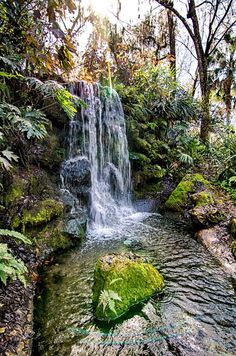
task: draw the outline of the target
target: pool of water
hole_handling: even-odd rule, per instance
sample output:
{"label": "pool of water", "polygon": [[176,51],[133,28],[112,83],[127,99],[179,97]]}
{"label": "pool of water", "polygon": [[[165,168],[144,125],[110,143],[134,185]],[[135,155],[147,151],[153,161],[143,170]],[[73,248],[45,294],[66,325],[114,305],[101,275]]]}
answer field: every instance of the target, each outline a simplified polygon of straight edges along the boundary
{"label": "pool of water", "polygon": [[[44,275],[44,290],[36,302],[35,321],[35,328],[36,332],[34,354],[47,355],[92,355],[104,356],[128,355],[236,355],[236,340],[235,336],[236,316],[236,300],[232,283],[212,256],[186,231],[182,227],[158,214],[137,213],[126,219],[114,229],[102,229],[96,232],[91,231],[81,247],[57,257],[54,264],[46,269]],[[135,308],[124,318],[113,324],[104,324],[95,320],[93,314],[92,297],[93,273],[96,260],[105,253],[130,251],[149,257],[152,262],[164,276],[166,286],[162,295],[151,299]]]}

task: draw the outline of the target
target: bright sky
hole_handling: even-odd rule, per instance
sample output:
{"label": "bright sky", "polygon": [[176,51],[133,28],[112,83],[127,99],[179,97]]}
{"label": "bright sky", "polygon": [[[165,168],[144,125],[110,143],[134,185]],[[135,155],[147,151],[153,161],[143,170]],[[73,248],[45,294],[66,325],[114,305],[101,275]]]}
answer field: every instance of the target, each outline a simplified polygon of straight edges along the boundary
{"label": "bright sky", "polygon": [[[89,5],[95,10],[95,12],[101,16],[105,16],[109,18],[111,22],[116,22],[116,18],[113,14],[117,14],[117,0],[83,0],[82,3]],[[139,0],[121,0],[121,11],[119,16],[122,21],[131,22],[129,21],[135,22],[138,20],[138,16]],[[150,11],[150,4],[146,1],[141,1],[143,4],[140,5],[140,12],[143,16],[149,9]]]}

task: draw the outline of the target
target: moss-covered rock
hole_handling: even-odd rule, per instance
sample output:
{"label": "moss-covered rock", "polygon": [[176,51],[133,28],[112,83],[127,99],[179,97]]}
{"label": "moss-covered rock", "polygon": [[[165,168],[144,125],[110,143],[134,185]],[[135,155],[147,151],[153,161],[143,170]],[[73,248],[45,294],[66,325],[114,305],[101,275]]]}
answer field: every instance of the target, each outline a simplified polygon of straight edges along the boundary
{"label": "moss-covered rock", "polygon": [[12,221],[11,226],[13,228],[17,228],[22,225],[24,231],[25,226],[35,226],[43,224],[45,224],[50,221],[54,218],[60,216],[63,212],[64,206],[62,202],[54,200],[55,199],[47,199],[42,201],[41,201],[34,204],[30,210],[28,209],[23,209],[21,216],[15,216]]}
{"label": "moss-covered rock", "polygon": [[62,162],[65,156],[65,151],[63,147],[61,147],[58,136],[55,133],[51,132],[42,140],[41,145],[41,152],[39,156],[39,160],[42,165],[51,169],[56,166],[59,166]]}
{"label": "moss-covered rock", "polygon": [[229,224],[229,228],[230,234],[233,238],[236,238],[236,218],[234,217],[233,217],[230,222]]}
{"label": "moss-covered rock", "polygon": [[5,197],[5,204],[7,207],[12,206],[16,204],[26,195],[27,195],[27,191],[28,183],[26,179],[18,176],[15,176],[11,185]]}
{"label": "moss-covered rock", "polygon": [[148,165],[150,166],[145,165],[143,169],[143,173],[147,181],[151,181],[159,179],[163,177],[165,172],[159,165],[155,164],[156,165]]}
{"label": "moss-covered rock", "polygon": [[[187,174],[181,181],[176,188],[171,194],[165,204],[165,206],[169,209],[176,211],[181,212],[185,209],[189,202],[190,194],[196,193],[199,190],[203,190],[203,189],[208,187],[210,183],[206,180],[204,178],[201,174]],[[203,200],[203,197],[199,197],[204,201],[205,204],[206,196]],[[208,197],[207,197],[208,200],[210,198]],[[200,198],[199,201],[200,203]]]}
{"label": "moss-covered rock", "polygon": [[212,204],[214,204],[214,199],[211,192],[201,191],[201,192],[193,194],[192,197],[196,204],[195,205],[196,208],[206,206]]}
{"label": "moss-covered rock", "polygon": [[233,254],[236,260],[236,240],[234,240],[231,245],[231,249]]}
{"label": "moss-covered rock", "polygon": [[56,220],[44,226],[41,230],[34,229],[31,234],[30,232],[31,237],[34,242],[35,246],[40,250],[45,250],[46,252],[49,248],[49,250],[66,249],[72,246],[73,244],[72,240],[70,235],[64,231],[64,225],[63,221],[59,220]]}
{"label": "moss-covered rock", "polygon": [[193,221],[204,226],[207,226],[212,224],[216,224],[226,219],[226,215],[224,211],[217,205],[210,205],[205,204],[207,205],[199,205],[189,211]]}
{"label": "moss-covered rock", "polygon": [[185,217],[187,222],[191,221],[195,224],[207,227],[218,223],[227,220],[228,216],[228,210],[226,197],[199,174],[187,174],[182,180],[171,194],[165,204],[167,208],[177,212]]}
{"label": "moss-covered rock", "polygon": [[98,319],[105,320],[114,320],[128,311],[130,307],[150,297],[155,293],[160,292],[164,286],[164,281],[162,275],[149,263],[139,256],[129,253],[130,254],[111,255],[107,255],[99,259],[96,264],[95,270],[93,292],[93,300],[95,307],[95,314]]}

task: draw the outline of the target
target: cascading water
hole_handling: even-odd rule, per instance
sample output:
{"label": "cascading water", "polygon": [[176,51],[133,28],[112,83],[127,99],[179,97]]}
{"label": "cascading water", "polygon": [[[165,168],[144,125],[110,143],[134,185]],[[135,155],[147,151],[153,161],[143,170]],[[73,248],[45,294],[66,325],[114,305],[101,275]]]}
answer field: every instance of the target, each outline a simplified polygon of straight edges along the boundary
{"label": "cascading water", "polygon": [[[126,133],[124,114],[120,99],[117,93],[110,88],[104,89],[102,95],[98,84],[90,84],[82,81],[77,84],[71,86],[71,92],[82,99],[85,104],[70,123],[69,140],[69,151],[68,160],[64,162],[61,172],[63,189],[69,191],[74,197],[74,201],[79,201],[80,208],[85,201],[89,207],[90,228],[95,228],[109,226],[119,222],[121,217],[125,216],[132,211],[130,199],[131,181],[130,166]],[[76,210],[74,205],[73,209]]]}

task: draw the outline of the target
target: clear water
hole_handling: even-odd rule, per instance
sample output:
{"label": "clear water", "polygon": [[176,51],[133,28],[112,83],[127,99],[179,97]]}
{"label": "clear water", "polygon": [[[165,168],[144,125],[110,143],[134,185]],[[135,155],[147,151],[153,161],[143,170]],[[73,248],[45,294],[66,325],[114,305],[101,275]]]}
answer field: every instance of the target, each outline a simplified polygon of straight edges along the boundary
{"label": "clear water", "polygon": [[[197,242],[193,239],[189,232],[184,231],[181,227],[157,214],[153,215],[142,213],[137,213],[119,223],[114,230],[110,228],[97,230],[96,234],[90,233],[86,242],[78,249],[67,253],[58,257],[55,264],[47,268],[44,278],[45,290],[38,303],[36,316],[37,334],[37,347],[34,353],[51,356],[58,355],[103,355],[107,356],[126,355],[236,355],[236,349],[236,303],[235,294],[231,282],[211,255]],[[99,256],[112,252],[131,251],[149,257],[164,276],[166,285],[162,296],[154,297],[131,312],[128,316],[117,323],[109,325],[96,322],[93,315],[92,297],[93,274],[95,262]]]}

